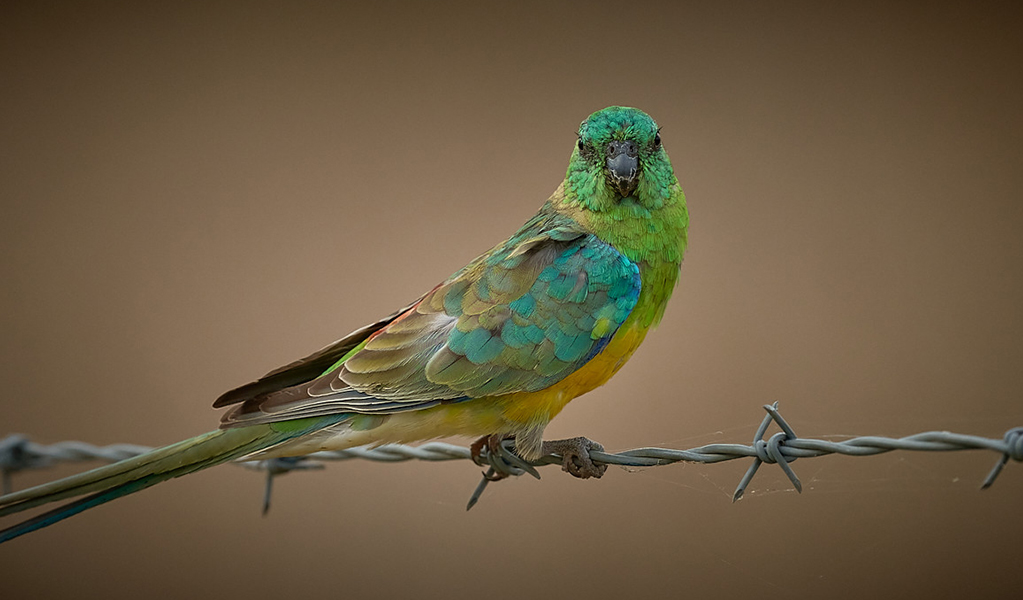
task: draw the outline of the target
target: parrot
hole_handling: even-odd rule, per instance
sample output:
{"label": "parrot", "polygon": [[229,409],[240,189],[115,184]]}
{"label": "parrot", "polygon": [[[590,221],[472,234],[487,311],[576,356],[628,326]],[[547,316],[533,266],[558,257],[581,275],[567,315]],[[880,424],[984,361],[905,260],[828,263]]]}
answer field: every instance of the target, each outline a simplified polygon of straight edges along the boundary
{"label": "parrot", "polygon": [[461,436],[479,438],[472,446],[473,457],[508,440],[517,455],[529,461],[551,453],[561,456],[562,468],[578,478],[601,477],[607,465],[595,465],[588,454],[603,447],[583,437],[543,441],[544,428],[571,400],[604,384],[624,365],[662,316],[678,280],[688,237],[689,215],[683,191],[673,170],[656,122],[640,109],[613,105],[589,115],[580,125],[563,181],[532,218],[511,236],[408,305],[314,353],[221,395],[212,406],[227,409],[214,431],[105,466],[0,497],[0,517],[56,501],[79,498],[0,531],[0,543],[45,527],[88,509],[167,480],[230,461],[299,456],[318,451]]}

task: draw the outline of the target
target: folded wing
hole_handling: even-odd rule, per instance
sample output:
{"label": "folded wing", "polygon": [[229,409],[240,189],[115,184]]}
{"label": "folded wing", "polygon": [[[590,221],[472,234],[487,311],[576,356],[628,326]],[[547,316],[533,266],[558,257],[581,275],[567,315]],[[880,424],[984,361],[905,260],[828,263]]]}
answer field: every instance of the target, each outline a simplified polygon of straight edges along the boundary
{"label": "folded wing", "polygon": [[[231,402],[241,404],[224,416],[223,425],[227,427],[341,413],[382,414],[422,409],[441,403],[547,388],[576,370],[602,350],[636,305],[640,290],[639,267],[603,241],[580,230],[574,222],[558,215],[539,215],[510,240],[483,255],[409,307],[336,343],[311,357],[273,372],[261,381],[293,382],[298,368],[308,376],[311,364],[325,368],[322,374],[272,390],[270,383],[257,382],[224,395]],[[338,362],[326,366],[327,357]]]}

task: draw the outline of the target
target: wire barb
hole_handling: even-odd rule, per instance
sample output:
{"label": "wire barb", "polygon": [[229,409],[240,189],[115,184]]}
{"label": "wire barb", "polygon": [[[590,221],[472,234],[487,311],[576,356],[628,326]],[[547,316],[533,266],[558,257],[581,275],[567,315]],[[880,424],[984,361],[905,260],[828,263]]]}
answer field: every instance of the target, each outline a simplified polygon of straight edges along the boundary
{"label": "wire barb", "polygon": [[983,482],[981,489],[988,489],[994,482],[1007,462],[1010,458],[1018,462],[1023,462],[1023,427],[1019,427],[1008,430],[1005,435],[1003,440],[1007,448]]}
{"label": "wire barb", "polygon": [[265,470],[267,473],[262,511],[263,517],[268,514],[270,508],[274,477],[285,474],[295,470],[323,470],[326,465],[309,460],[304,455],[296,457],[282,457],[263,460],[253,463],[239,463],[244,466],[259,470]]}
{"label": "wire barb", "polygon": [[[753,462],[741,480],[733,494],[732,501],[737,501],[742,498],[750,482],[762,464],[778,464],[800,494],[802,490],[802,484],[788,463],[795,461],[796,457],[787,459],[782,449],[782,444],[787,441],[797,440],[795,432],[781,416],[777,409],[778,402],[769,405],[762,406],[768,413],[757,430],[752,445],[756,455]],[[765,442],[762,438],[773,420],[783,431],[774,435]]]}
{"label": "wire barb", "polygon": [[[639,448],[616,453],[590,451],[590,459],[597,464],[639,467],[661,466],[678,462],[713,463],[752,457],[753,462],[740,481],[733,495],[733,502],[741,498],[762,464],[778,464],[798,492],[803,488],[791,465],[797,459],[836,454],[867,456],[898,450],[924,451],[989,450],[1002,455],[981,485],[984,490],[991,486],[1009,460],[1023,463],[1023,426],[1008,430],[1001,440],[942,431],[925,432],[897,439],[878,436],[856,437],[839,442],[798,437],[779,412],[777,402],[763,407],[767,413],[755,433],[752,444],[715,443],[685,450],[662,448]],[[324,469],[323,461],[361,459],[385,462],[472,460],[470,448],[439,442],[432,442],[417,446],[390,444],[373,448],[361,447],[346,450],[318,452],[303,456],[237,463],[249,468],[268,472],[263,502],[264,515],[269,510],[274,477],[296,470]],[[97,460],[115,462],[150,451],[148,447],[124,444],[99,447],[75,441],[60,442],[47,446],[36,444],[20,434],[0,439],[0,470],[4,494],[11,493],[11,474],[24,470],[44,468],[58,462]],[[498,447],[497,453],[484,448],[480,454],[481,464],[488,467],[468,501],[467,510],[475,505],[490,482],[528,473],[539,480],[537,467],[561,463],[561,458],[553,454],[528,462],[515,454],[513,441],[505,440]],[[765,435],[773,422],[781,430],[765,440]]]}
{"label": "wire barb", "polygon": [[481,466],[488,466],[488,470],[483,472],[481,480],[472,493],[465,509],[470,511],[476,504],[489,483],[513,476],[517,476],[527,473],[539,480],[541,476],[535,467],[514,453],[514,441],[510,439],[503,439],[497,446],[498,452],[491,452],[487,446],[483,445],[480,450],[479,460],[472,459]]}

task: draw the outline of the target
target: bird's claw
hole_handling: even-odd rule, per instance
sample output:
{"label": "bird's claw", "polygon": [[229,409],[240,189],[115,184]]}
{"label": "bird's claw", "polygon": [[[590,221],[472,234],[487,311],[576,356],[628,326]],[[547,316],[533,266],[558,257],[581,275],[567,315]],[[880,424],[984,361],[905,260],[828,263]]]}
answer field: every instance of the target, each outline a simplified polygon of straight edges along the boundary
{"label": "bird's claw", "polygon": [[510,474],[502,470],[494,469],[492,462],[485,457],[483,452],[485,447],[487,452],[488,456],[501,456],[501,442],[514,437],[498,434],[494,434],[481,437],[470,445],[470,451],[471,457],[474,463],[480,466],[491,466],[491,469],[483,474],[484,478],[489,481],[498,481],[509,477]]}
{"label": "bird's claw", "polygon": [[607,464],[595,464],[590,457],[590,451],[603,451],[605,447],[584,437],[578,437],[563,440],[544,441],[542,445],[543,454],[555,454],[561,457],[563,470],[578,478],[584,479],[592,477],[599,478],[606,472]]}
{"label": "bird's claw", "polygon": [[483,478],[490,482],[499,481],[511,476],[507,474],[491,469],[483,473]]}

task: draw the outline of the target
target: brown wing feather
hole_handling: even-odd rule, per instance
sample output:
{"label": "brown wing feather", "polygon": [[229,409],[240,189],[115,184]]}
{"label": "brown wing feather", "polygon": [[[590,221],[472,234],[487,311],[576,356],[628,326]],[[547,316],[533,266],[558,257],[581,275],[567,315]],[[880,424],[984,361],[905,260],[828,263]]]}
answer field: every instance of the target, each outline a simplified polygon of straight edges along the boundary
{"label": "brown wing feather", "polygon": [[257,380],[224,393],[214,402],[213,407],[218,408],[244,402],[251,399],[313,380],[321,375],[345,355],[364,341],[374,333],[386,326],[421,300],[415,302],[376,322],[363,327],[320,350],[306,357],[273,370]]}

